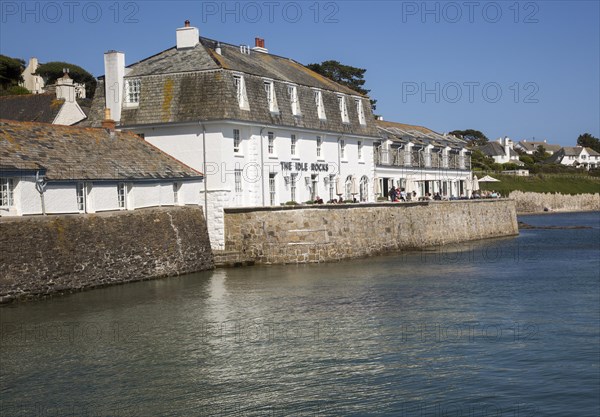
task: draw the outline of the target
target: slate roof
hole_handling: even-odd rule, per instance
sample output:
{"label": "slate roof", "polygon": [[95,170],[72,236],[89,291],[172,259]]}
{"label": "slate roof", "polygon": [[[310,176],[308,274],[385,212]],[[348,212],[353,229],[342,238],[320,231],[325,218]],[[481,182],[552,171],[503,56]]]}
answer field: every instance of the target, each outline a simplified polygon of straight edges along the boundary
{"label": "slate roof", "polygon": [[51,93],[45,94],[33,94],[10,96],[4,96],[0,97],[0,118],[21,121],[34,121],[48,123],[52,123],[55,119],[64,103],[64,99],[58,100],[55,94]]}
{"label": "slate roof", "polygon": [[468,143],[464,140],[451,135],[443,135],[423,126],[412,125],[395,122],[377,120],[375,123],[379,132],[380,136],[386,138],[403,143],[410,142],[421,145],[432,145],[438,147],[464,148]]}
{"label": "slate roof", "polygon": [[[64,99],[57,99],[55,92],[48,92],[41,94],[31,94],[11,96],[0,96],[0,119],[4,119],[20,121],[26,121],[48,123],[53,123],[61,109],[65,101]],[[77,103],[87,116],[92,104],[92,99],[87,98],[85,99],[77,99]]]}
{"label": "slate roof", "polygon": [[[496,142],[489,142],[486,144],[476,148],[481,151],[485,154],[489,156],[504,156],[506,155],[504,147],[500,144]],[[509,155],[512,157],[519,157],[518,153],[511,148],[509,150]]]}
{"label": "slate roof", "polygon": [[562,148],[558,145],[549,144],[542,141],[521,141],[517,144],[527,152],[536,151],[539,146],[543,146],[547,152],[555,152]]}
{"label": "slate roof", "polygon": [[123,132],[110,132],[105,129],[98,129],[4,120],[0,120],[0,165],[1,169],[15,168],[20,170],[45,169],[48,180],[130,180],[157,179],[182,179],[201,178],[202,174],[161,151],[133,133]]}
{"label": "slate roof", "polygon": [[[141,82],[140,102],[136,108],[122,106],[120,126],[127,128],[141,125],[226,120],[233,120],[268,125],[307,129],[342,134],[377,137],[369,98],[330,80],[288,58],[252,51],[248,54],[240,53],[240,47],[221,42],[222,55],[215,53],[216,41],[201,37],[199,44],[192,48],[181,49],[171,48],[127,67],[125,79],[139,78]],[[99,126],[103,117],[104,97],[104,87],[99,83],[88,121],[81,125]],[[243,73],[246,91],[250,110],[240,110],[234,80],[234,74]],[[264,78],[273,80],[279,113],[270,112],[264,86]],[[293,116],[287,87],[290,82],[296,85],[301,116]],[[321,89],[326,116],[326,120],[319,119],[314,99],[313,87]],[[345,94],[349,123],[343,123],[337,97],[340,93]],[[363,100],[363,109],[366,123],[361,126],[353,96]]]}

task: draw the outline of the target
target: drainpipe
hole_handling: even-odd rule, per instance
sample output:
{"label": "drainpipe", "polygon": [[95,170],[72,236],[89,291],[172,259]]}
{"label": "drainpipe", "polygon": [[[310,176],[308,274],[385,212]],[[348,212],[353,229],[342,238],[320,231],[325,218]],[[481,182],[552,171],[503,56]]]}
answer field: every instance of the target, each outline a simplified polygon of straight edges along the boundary
{"label": "drainpipe", "polygon": [[208,225],[208,212],[207,193],[208,185],[207,181],[206,168],[206,131],[204,123],[199,121],[199,123],[202,127],[202,137],[203,159],[203,165],[204,189],[205,187],[204,194],[204,205],[205,211],[204,216]]}
{"label": "drainpipe", "polygon": [[267,126],[263,126],[260,131],[260,147],[261,169],[261,175],[260,173],[261,182],[262,205],[264,208],[265,204],[265,182],[263,177],[264,173],[264,146],[263,133]]}

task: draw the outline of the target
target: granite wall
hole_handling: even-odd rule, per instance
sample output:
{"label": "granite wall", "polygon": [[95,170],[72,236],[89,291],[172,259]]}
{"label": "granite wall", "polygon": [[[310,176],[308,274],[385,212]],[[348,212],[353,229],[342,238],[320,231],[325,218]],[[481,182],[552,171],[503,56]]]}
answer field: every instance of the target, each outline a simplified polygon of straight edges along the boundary
{"label": "granite wall", "polygon": [[566,212],[589,211],[600,211],[600,194],[582,194],[570,195],[558,193],[541,193],[514,191],[510,193],[509,198],[514,199],[518,213],[533,213],[546,211],[553,212]]}
{"label": "granite wall", "polygon": [[0,302],[41,297],[58,293],[67,293],[102,286],[178,275],[214,268],[213,258],[202,208],[195,207],[166,207],[117,212],[81,215],[39,216],[12,218],[0,218]]}
{"label": "granite wall", "polygon": [[443,202],[356,204],[334,205],[317,205],[309,207],[225,208],[225,235],[226,249],[240,252],[257,263],[272,264],[291,263],[322,262],[367,256],[392,251],[416,249],[457,242],[496,237],[518,235],[515,202],[507,199],[489,200],[463,200]]}

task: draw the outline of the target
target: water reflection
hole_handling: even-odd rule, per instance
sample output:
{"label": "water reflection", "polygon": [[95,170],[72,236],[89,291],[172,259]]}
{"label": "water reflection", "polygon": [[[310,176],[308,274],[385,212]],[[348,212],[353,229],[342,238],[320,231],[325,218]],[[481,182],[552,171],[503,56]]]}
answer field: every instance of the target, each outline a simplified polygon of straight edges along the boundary
{"label": "water reflection", "polygon": [[[598,320],[600,312],[598,290],[599,229],[579,230],[530,230],[517,237],[435,248],[425,252],[392,255],[334,264],[261,267],[221,270],[162,280],[136,283],[1,309],[2,351],[0,415],[161,415],[168,416],[213,415],[255,416],[272,415],[380,415],[423,416],[536,415],[553,416],[597,414]],[[577,215],[563,221],[595,223],[597,217]]]}

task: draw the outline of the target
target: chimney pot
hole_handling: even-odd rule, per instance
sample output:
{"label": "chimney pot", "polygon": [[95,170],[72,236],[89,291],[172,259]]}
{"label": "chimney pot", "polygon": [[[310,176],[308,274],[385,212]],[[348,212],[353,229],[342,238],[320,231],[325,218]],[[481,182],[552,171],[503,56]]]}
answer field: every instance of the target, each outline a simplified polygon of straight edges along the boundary
{"label": "chimney pot", "polygon": [[190,22],[191,21],[187,20],[184,22],[184,26],[186,27],[190,27]]}
{"label": "chimney pot", "polygon": [[268,51],[265,47],[265,40],[262,38],[256,37],[255,40],[255,47],[251,49],[253,49],[255,51],[264,53],[268,53]]}

